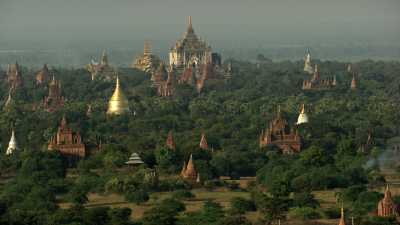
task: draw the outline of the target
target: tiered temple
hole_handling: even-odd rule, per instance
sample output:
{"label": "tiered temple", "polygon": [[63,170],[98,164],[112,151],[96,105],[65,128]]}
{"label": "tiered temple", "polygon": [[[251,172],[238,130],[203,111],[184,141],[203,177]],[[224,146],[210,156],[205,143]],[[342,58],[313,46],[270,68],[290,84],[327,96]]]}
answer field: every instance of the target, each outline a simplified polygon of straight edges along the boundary
{"label": "tiered temple", "polygon": [[124,114],[129,112],[129,103],[127,98],[123,92],[120,86],[119,76],[117,74],[116,82],[116,86],[113,94],[110,100],[109,101],[107,113],[109,115],[119,115]]}
{"label": "tiered temple", "polygon": [[187,164],[185,162],[184,164],[181,173],[181,177],[186,180],[193,182],[196,182],[198,179],[198,174],[196,170],[193,161],[193,157],[191,153],[190,158]]}
{"label": "tiered temple", "polygon": [[50,112],[54,112],[59,110],[63,108],[64,106],[64,98],[61,93],[61,85],[60,81],[56,80],[54,76],[54,74],[51,83],[50,81],[49,88],[49,92],[48,96],[46,96],[43,102],[43,107],[45,111]]}
{"label": "tiered temple", "polygon": [[389,184],[388,186],[387,184],[386,189],[384,194],[384,198],[380,201],[379,202],[377,208],[377,215],[381,217],[388,217],[395,216],[399,216],[399,205],[396,204],[393,199],[392,196],[391,192],[389,188]]}
{"label": "tiered temple", "polygon": [[135,68],[148,73],[153,73],[157,69],[159,64],[161,63],[161,59],[157,56],[151,53],[151,45],[149,41],[145,41],[144,44],[144,49],[143,54],[135,59],[132,65],[132,68]]}
{"label": "tiered temple", "polygon": [[111,79],[114,73],[114,69],[109,65],[108,58],[106,51],[104,50],[102,54],[100,62],[96,62],[92,59],[90,63],[86,65],[86,69],[90,72],[92,81],[93,80],[95,79],[99,76],[104,77],[107,79]]}
{"label": "tiered temple", "polygon": [[56,134],[50,140],[48,146],[48,150],[53,151],[59,151],[63,155],[71,159],[77,159],[82,158],[86,156],[86,149],[84,144],[79,133],[73,133],[72,129],[68,127],[67,122],[64,115],[59,126]]}
{"label": "tiered temple", "polygon": [[326,79],[322,79],[319,72],[318,65],[315,65],[313,76],[310,80],[304,80],[303,82],[302,89],[305,90],[324,90],[331,89],[335,87],[336,87],[337,82],[336,81],[336,77],[331,77]]}
{"label": "tiered temple", "polygon": [[13,91],[17,89],[18,88],[23,86],[23,81],[22,76],[18,62],[14,63],[16,64],[9,65],[11,64],[8,65],[6,74],[7,76],[7,81],[9,84],[10,89]]}
{"label": "tiered temple", "polygon": [[212,80],[216,82],[223,81],[232,77],[231,68],[223,69],[221,65],[221,56],[217,53],[212,53],[211,47],[204,41],[199,38],[195,33],[192,24],[191,17],[189,17],[189,23],[183,38],[177,41],[175,45],[171,49],[169,55],[169,65],[168,78],[165,80],[166,75],[161,75],[159,69],[154,69],[152,72],[152,81],[160,96],[172,96],[175,84],[175,80],[180,84],[187,84],[194,87],[199,92],[201,92],[205,86],[207,82],[213,83]]}
{"label": "tiered temple", "polygon": [[292,129],[290,129],[286,120],[283,116],[281,112],[279,106],[276,118],[271,121],[268,127],[264,130],[262,132],[259,139],[259,144],[260,148],[270,145],[275,145],[283,151],[283,153],[288,154],[296,153],[300,152],[301,148],[301,138],[297,132]]}
{"label": "tiered temple", "polygon": [[36,78],[36,85],[41,85],[47,83],[49,79],[50,75],[50,74],[47,64],[44,64],[43,68],[37,73]]}

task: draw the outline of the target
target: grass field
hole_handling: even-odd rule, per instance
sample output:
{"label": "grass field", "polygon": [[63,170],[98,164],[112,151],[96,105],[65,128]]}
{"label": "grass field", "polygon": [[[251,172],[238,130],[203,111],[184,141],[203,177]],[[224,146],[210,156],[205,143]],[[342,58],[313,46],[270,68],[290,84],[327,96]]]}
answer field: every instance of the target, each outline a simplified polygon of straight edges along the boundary
{"label": "grass field", "polygon": [[[150,200],[144,204],[138,205],[132,203],[126,202],[123,196],[112,194],[107,195],[91,194],[88,197],[89,201],[85,206],[89,208],[92,207],[106,206],[113,207],[127,207],[132,209],[132,219],[136,220],[141,218],[144,212],[154,206],[158,202],[163,199],[170,197],[173,193],[169,192],[161,192],[159,193],[154,193],[150,196]],[[208,200],[212,200],[221,204],[225,209],[229,208],[230,200],[235,197],[239,197],[250,198],[250,193],[243,191],[232,191],[225,188],[220,188],[212,191],[201,188],[192,190],[192,193],[195,194],[195,198],[189,200],[184,202],[186,206],[186,212],[191,212],[199,210],[203,205],[204,202]],[[328,190],[326,191],[316,191],[312,193],[319,202],[322,208],[333,208],[337,207],[339,211],[339,206],[334,195],[337,190]],[[400,177],[399,173],[392,171],[384,171],[386,179],[391,185],[391,190],[393,195],[400,195]],[[338,225],[338,219],[321,219],[323,220],[307,221],[292,221],[294,220],[285,221],[285,225]],[[250,221],[255,222],[261,218],[260,212],[250,212],[245,215]],[[69,203],[62,203],[59,205],[63,208],[69,208]],[[384,186],[377,188],[373,190],[382,192],[384,191]]]}

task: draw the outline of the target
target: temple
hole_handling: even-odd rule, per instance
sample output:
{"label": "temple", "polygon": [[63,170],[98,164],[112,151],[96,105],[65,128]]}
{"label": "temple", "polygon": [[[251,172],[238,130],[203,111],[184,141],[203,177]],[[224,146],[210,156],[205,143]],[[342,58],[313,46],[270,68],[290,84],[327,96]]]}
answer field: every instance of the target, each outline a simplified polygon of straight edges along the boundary
{"label": "temple", "polygon": [[311,56],[309,51],[308,49],[305,59],[304,69],[303,70],[308,73],[311,74],[313,74],[314,70],[312,66],[311,60]]}
{"label": "temple", "polygon": [[395,216],[399,216],[399,205],[395,204],[394,200],[393,200],[391,192],[389,188],[389,185],[387,185],[386,188],[384,195],[384,198],[380,201],[379,202],[377,208],[377,215],[381,217],[388,217]]}
{"label": "temple", "polygon": [[111,80],[113,73],[114,75],[114,69],[109,65],[108,58],[106,51],[104,50],[102,54],[100,62],[97,62],[92,59],[90,63],[86,65],[86,69],[90,72],[91,76],[92,81],[93,80],[100,76],[103,77],[104,77],[109,80],[110,78]]}
{"label": "temple", "polygon": [[183,38],[183,39],[177,41],[175,45],[171,49],[169,55],[169,64],[174,66],[178,68],[184,68],[190,65],[204,65],[212,62],[212,50],[210,46],[204,41],[198,38],[194,31],[192,24],[192,19],[193,18],[189,17],[188,26]]}
{"label": "temple", "polygon": [[6,151],[6,155],[10,155],[13,154],[14,151],[19,149],[18,146],[17,141],[15,135],[14,129],[13,128],[12,132],[8,147]]}
{"label": "temple", "polygon": [[303,82],[302,89],[305,90],[324,90],[331,89],[335,87],[336,87],[337,82],[336,81],[336,77],[324,79],[321,78],[320,73],[318,67],[318,65],[315,65],[313,76],[310,80],[304,80]]}
{"label": "temple", "polygon": [[172,131],[169,131],[168,134],[167,141],[166,139],[166,144],[167,148],[171,150],[175,150],[176,149],[176,145],[174,139]]}
{"label": "temple", "polygon": [[108,115],[119,115],[124,114],[129,112],[129,103],[127,98],[123,92],[120,86],[120,83],[118,75],[117,74],[116,82],[116,86],[113,94],[110,100],[109,101],[107,112]]}
{"label": "temple", "polygon": [[169,73],[167,80],[160,78],[166,76],[160,76],[157,71],[153,72],[152,79],[158,90],[158,94],[161,96],[171,96],[173,93],[175,78],[178,84],[186,84],[192,86],[200,93],[204,88],[207,83],[217,83],[221,81],[225,81],[232,77],[232,72],[231,67],[224,69],[221,65],[221,56],[217,53],[213,53],[211,47],[206,42],[202,40],[195,34],[192,23],[191,17],[190,16],[188,26],[183,38],[177,41],[174,46],[170,49],[169,58]]}
{"label": "temple", "polygon": [[82,158],[86,156],[86,150],[85,146],[82,141],[81,137],[79,133],[73,133],[72,129],[68,127],[67,122],[65,116],[62,117],[61,123],[56,134],[50,140],[48,147],[48,151],[59,151],[63,155],[70,159],[74,160]]}
{"label": "temple", "polygon": [[149,73],[155,72],[155,70],[159,67],[157,66],[161,63],[161,59],[157,56],[153,54],[152,53],[151,49],[151,45],[149,41],[145,41],[144,44],[144,49],[143,54],[137,57],[136,58],[133,63],[131,67]]}
{"label": "temple", "polygon": [[308,117],[305,111],[305,106],[303,103],[302,106],[300,113],[298,117],[297,123],[296,124],[298,125],[306,123],[310,122],[309,121]]}
{"label": "temple", "polygon": [[[175,71],[171,65],[170,68],[166,73],[166,70],[164,65],[161,61],[158,68],[156,71],[152,72],[151,81],[153,82],[153,86],[156,88],[157,92],[158,95],[164,97],[172,96],[173,95],[176,83],[175,74],[174,76]],[[166,75],[167,72],[167,77]]]}
{"label": "temple", "polygon": [[47,83],[49,79],[50,74],[47,64],[44,64],[43,68],[37,73],[36,78],[36,85],[41,85]]}
{"label": "temple", "polygon": [[11,90],[13,91],[17,89],[18,88],[23,86],[23,81],[18,62],[14,63],[16,64],[8,65],[6,74],[7,76],[7,81],[9,84]]}
{"label": "temple", "polygon": [[196,170],[194,165],[193,160],[192,154],[191,153],[190,158],[187,164],[185,162],[184,164],[181,173],[181,177],[186,180],[193,182],[196,182],[198,177],[198,174]]}
{"label": "temple", "polygon": [[199,145],[200,149],[207,150],[209,149],[208,143],[206,137],[205,133],[202,133],[201,138]]}
{"label": "temple", "polygon": [[281,149],[283,153],[288,154],[296,153],[300,152],[301,148],[301,138],[295,130],[290,129],[287,122],[285,118],[283,118],[282,114],[279,106],[276,118],[271,121],[268,127],[264,130],[262,132],[259,139],[259,144],[260,148],[271,145],[276,145],[280,149]]}
{"label": "temple", "polygon": [[54,76],[54,74],[51,83],[50,81],[49,88],[49,95],[44,98],[43,105],[44,110],[48,112],[54,112],[59,110],[63,108],[64,106],[64,98],[61,94],[61,85],[60,81],[56,80]]}

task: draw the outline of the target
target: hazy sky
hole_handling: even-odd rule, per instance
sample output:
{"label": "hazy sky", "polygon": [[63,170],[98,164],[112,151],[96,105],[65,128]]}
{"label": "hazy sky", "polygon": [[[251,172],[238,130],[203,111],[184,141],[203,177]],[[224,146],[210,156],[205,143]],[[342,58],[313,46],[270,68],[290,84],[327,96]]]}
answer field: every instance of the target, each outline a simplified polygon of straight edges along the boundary
{"label": "hazy sky", "polygon": [[201,37],[214,44],[261,43],[272,45],[284,45],[303,44],[310,45],[314,43],[339,43],[346,44],[359,42],[373,44],[400,43],[400,0],[0,0],[0,49],[4,49],[17,43],[34,43],[40,46],[53,46],[78,45],[92,42],[107,45],[118,46],[118,43],[141,42],[145,39],[149,39],[163,46],[171,46],[175,40],[181,36],[185,29],[188,15],[192,16],[195,30]]}

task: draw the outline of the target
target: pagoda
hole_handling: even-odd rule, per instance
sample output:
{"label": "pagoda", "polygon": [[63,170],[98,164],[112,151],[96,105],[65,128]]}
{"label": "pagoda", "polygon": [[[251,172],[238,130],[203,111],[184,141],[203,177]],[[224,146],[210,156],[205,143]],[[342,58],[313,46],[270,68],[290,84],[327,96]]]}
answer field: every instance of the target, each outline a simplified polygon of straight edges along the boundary
{"label": "pagoda", "polygon": [[36,85],[41,85],[47,83],[49,79],[50,74],[47,64],[44,64],[42,69],[37,73],[36,78]]}
{"label": "pagoda", "polygon": [[63,117],[56,133],[53,137],[52,136],[48,145],[48,151],[59,151],[63,155],[69,158],[74,159],[84,158],[86,155],[86,150],[85,146],[82,141],[81,137],[79,133],[73,133],[72,129],[68,127],[65,115]]}
{"label": "pagoda", "polygon": [[303,103],[302,106],[300,113],[298,117],[297,123],[296,124],[298,125],[302,124],[307,123],[309,122],[308,117],[305,111],[305,106]]}
{"label": "pagoda", "polygon": [[295,130],[290,129],[286,120],[282,115],[281,111],[279,106],[276,118],[271,121],[266,129],[261,132],[259,139],[259,144],[260,148],[271,145],[275,145],[282,150],[283,153],[288,154],[296,153],[300,152],[301,148],[301,138]]}
{"label": "pagoda", "polygon": [[312,66],[311,60],[311,56],[309,51],[308,49],[305,59],[304,69],[303,70],[308,73],[311,74],[313,74],[314,70]]}
{"label": "pagoda", "polygon": [[185,162],[184,164],[181,173],[181,177],[186,180],[193,181],[191,182],[196,182],[198,177],[198,174],[196,170],[194,165],[193,160],[192,154],[191,153],[190,158],[187,164]]}
{"label": "pagoda", "polygon": [[137,153],[132,153],[127,162],[124,163],[131,166],[134,166],[144,164],[144,163],[140,157]]}
{"label": "pagoda", "polygon": [[90,72],[91,76],[91,79],[94,80],[99,76],[97,75],[101,75],[107,78],[107,79],[111,79],[111,78],[114,73],[114,69],[109,65],[107,53],[104,49],[103,51],[100,62],[96,62],[96,61],[92,59],[90,63],[86,65],[86,69]]}
{"label": "pagoda", "polygon": [[384,198],[380,201],[379,202],[377,208],[377,215],[381,217],[399,216],[399,205],[395,204],[394,200],[393,200],[391,192],[389,188],[389,184],[388,186],[387,184],[386,189],[384,194]]}
{"label": "pagoda", "polygon": [[64,98],[61,94],[61,85],[60,81],[56,80],[54,76],[54,74],[51,83],[50,81],[49,88],[49,92],[48,96],[46,96],[43,102],[43,107],[45,111],[50,112],[54,112],[59,110],[63,108],[64,106]]}
{"label": "pagoda", "polygon": [[18,146],[17,141],[15,135],[14,129],[13,128],[12,132],[8,147],[6,151],[6,155],[10,155],[13,154],[14,151],[19,149]]}
{"label": "pagoda", "polygon": [[120,86],[120,83],[118,75],[117,74],[116,82],[116,86],[113,94],[110,100],[109,101],[107,113],[109,115],[119,115],[124,114],[129,112],[129,103],[127,98],[123,92]]}
{"label": "pagoda", "polygon": [[6,74],[7,76],[7,82],[9,83],[10,89],[14,91],[15,90],[18,88],[23,86],[23,81],[18,62],[14,63],[16,64],[10,65],[10,64],[8,65]]}
{"label": "pagoda", "polygon": [[157,56],[153,54],[152,53],[151,49],[151,45],[149,41],[145,41],[144,44],[144,50],[142,55],[136,58],[132,64],[132,67],[145,72],[148,73],[156,72],[154,71],[158,68],[156,67],[161,63],[161,59]]}
{"label": "pagoda", "polygon": [[175,150],[176,149],[176,145],[174,140],[173,133],[174,132],[170,131],[168,133],[167,141],[166,139],[166,144],[167,148],[171,150]]}
{"label": "pagoda", "polygon": [[201,138],[199,145],[200,149],[206,150],[210,149],[209,148],[206,137],[205,133],[202,133]]}
{"label": "pagoda", "polygon": [[304,80],[303,82],[302,89],[305,90],[325,90],[334,88],[336,85],[336,79],[335,77],[333,78],[322,79],[319,72],[318,65],[315,65],[313,76],[310,80]]}

